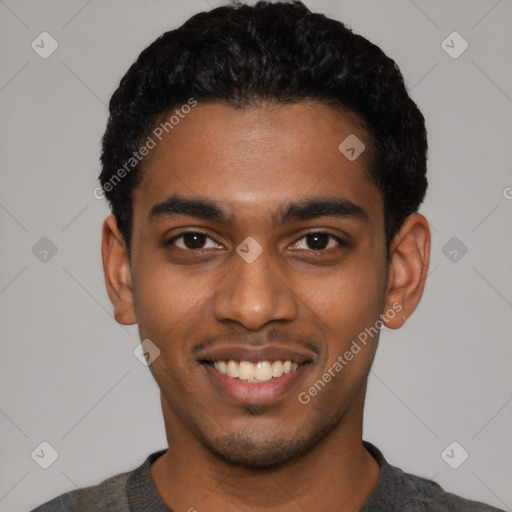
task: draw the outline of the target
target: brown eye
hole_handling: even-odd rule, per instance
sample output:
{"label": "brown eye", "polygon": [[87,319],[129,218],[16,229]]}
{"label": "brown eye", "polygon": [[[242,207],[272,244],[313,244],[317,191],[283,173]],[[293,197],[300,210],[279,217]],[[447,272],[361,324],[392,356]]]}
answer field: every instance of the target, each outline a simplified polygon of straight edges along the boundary
{"label": "brown eye", "polygon": [[327,232],[314,232],[312,233],[308,233],[295,243],[293,247],[295,249],[303,249],[305,250],[322,252],[330,249],[334,249],[338,246],[344,246],[345,244],[341,239]]}
{"label": "brown eye", "polygon": [[185,250],[191,250],[189,251],[217,248],[218,244],[207,235],[200,232],[184,232],[174,237],[168,241],[166,245],[173,246]]}
{"label": "brown eye", "polygon": [[182,236],[183,243],[187,249],[199,249],[203,248],[207,238],[205,235],[198,233],[187,233]]}
{"label": "brown eye", "polygon": [[328,234],[324,233],[315,233],[305,236],[309,248],[315,250],[324,250],[328,246],[330,238],[331,238]]}

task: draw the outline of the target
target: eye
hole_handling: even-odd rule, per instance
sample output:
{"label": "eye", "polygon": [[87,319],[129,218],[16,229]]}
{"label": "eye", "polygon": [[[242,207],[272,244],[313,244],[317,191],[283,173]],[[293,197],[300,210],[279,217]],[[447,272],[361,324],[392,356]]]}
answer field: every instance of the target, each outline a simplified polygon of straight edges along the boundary
{"label": "eye", "polygon": [[327,232],[311,232],[299,239],[292,247],[294,249],[299,249],[320,252],[324,251],[328,252],[329,249],[334,249],[338,246],[346,246],[345,242],[341,239]]}
{"label": "eye", "polygon": [[222,247],[214,241],[214,240],[204,233],[200,232],[189,232],[184,232],[171,238],[165,245],[174,246],[180,249],[188,251],[209,249]]}

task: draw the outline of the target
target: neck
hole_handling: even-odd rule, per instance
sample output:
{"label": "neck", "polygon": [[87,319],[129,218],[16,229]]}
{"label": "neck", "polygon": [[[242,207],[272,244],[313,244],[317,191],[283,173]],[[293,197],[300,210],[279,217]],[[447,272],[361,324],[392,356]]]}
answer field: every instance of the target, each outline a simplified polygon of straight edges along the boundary
{"label": "neck", "polygon": [[320,503],[323,511],[358,511],[363,507],[378,481],[380,470],[377,463],[362,445],[362,417],[365,389],[361,389],[360,393],[335,429],[307,454],[294,462],[279,468],[268,471],[254,470],[234,466],[219,459],[206,450],[195,436],[177,422],[174,413],[163,397],[162,402],[168,440],[170,449],[151,466],[151,475],[159,494],[168,507],[174,511],[182,510],[235,511],[259,512],[271,509],[286,512],[302,512],[306,510],[317,510]]}

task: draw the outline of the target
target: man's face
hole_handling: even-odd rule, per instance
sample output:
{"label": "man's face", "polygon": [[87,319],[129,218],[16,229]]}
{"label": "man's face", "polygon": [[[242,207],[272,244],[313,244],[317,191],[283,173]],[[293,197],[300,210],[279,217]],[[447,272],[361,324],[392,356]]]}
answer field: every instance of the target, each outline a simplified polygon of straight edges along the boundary
{"label": "man's face", "polygon": [[[150,367],[160,388],[168,423],[190,434],[217,457],[251,467],[271,467],[303,455],[332,430],[356,427],[363,405],[366,380],[375,352],[378,335],[373,337],[324,387],[305,405],[297,398],[322,378],[365,329],[375,325],[385,308],[387,269],[382,195],[368,179],[367,153],[351,162],[337,147],[352,133],[369,147],[369,139],[352,118],[321,104],[304,102],[290,106],[237,109],[218,104],[199,104],[163,139],[144,161],[145,174],[134,192],[134,217],[132,247],[132,272],[135,312],[142,339],[149,339],[162,351]],[[203,200],[220,210],[219,215],[199,204]]]}

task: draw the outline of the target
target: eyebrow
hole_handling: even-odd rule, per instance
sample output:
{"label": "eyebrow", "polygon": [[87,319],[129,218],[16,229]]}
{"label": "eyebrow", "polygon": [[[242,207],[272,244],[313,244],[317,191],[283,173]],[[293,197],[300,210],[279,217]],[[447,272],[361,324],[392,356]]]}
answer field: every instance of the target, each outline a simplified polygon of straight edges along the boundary
{"label": "eyebrow", "polygon": [[[370,218],[362,207],[343,197],[317,197],[295,202],[287,202],[281,208],[277,216],[272,217],[274,225],[282,224],[299,220],[309,220],[321,217],[350,218],[366,221]],[[206,198],[189,198],[175,194],[164,201],[153,206],[149,214],[149,221],[155,222],[161,219],[170,219],[179,216],[188,216],[206,220],[212,220],[228,224],[233,220],[219,202]]]}

